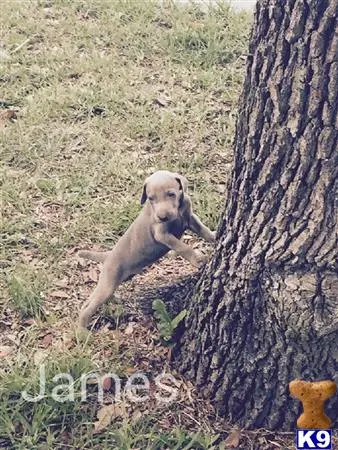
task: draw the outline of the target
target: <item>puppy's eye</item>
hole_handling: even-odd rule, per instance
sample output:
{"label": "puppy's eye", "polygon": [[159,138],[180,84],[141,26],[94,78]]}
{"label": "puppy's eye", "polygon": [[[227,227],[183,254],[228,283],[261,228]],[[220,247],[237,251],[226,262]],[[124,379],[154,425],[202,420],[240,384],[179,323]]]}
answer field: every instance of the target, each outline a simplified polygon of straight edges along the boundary
{"label": "puppy's eye", "polygon": [[168,192],[167,195],[171,198],[175,198],[176,196],[177,195],[173,192]]}
{"label": "puppy's eye", "polygon": [[150,196],[148,196],[148,199],[150,202],[154,200],[154,197]]}

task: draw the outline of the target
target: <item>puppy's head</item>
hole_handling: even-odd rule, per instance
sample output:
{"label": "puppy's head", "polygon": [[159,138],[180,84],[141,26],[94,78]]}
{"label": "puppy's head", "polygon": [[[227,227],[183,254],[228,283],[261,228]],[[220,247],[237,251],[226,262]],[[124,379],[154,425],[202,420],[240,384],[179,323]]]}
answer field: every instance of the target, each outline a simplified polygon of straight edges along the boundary
{"label": "puppy's head", "polygon": [[174,220],[178,217],[178,211],[183,202],[184,194],[187,188],[187,182],[186,178],[178,174],[167,171],[157,171],[148,178],[145,182],[141,199],[141,204],[144,204],[148,198],[154,212],[157,222],[166,222]]}

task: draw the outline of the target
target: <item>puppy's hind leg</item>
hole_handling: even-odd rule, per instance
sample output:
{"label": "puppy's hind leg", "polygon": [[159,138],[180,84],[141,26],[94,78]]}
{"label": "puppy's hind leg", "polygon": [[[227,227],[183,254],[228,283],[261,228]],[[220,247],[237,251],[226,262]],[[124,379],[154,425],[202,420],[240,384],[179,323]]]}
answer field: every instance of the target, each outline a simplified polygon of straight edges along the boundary
{"label": "puppy's hind leg", "polygon": [[79,324],[81,328],[86,328],[88,325],[90,319],[99,307],[112,297],[119,284],[122,282],[122,277],[119,269],[110,267],[104,266],[97,285],[89,299],[84,305],[81,310],[79,318]]}

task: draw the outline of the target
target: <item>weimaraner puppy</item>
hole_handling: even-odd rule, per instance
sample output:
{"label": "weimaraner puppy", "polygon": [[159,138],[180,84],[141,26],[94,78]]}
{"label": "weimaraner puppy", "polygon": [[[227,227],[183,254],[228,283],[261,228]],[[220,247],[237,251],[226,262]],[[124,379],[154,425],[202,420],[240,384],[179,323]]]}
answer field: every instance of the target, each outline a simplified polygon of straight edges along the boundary
{"label": "weimaraner puppy", "polygon": [[91,317],[100,306],[113,296],[114,292],[121,283],[151,264],[172,250],[187,260],[195,267],[200,267],[205,261],[205,256],[198,253],[180,240],[185,230],[189,229],[209,242],[213,242],[215,238],[215,233],[205,226],[192,211],[191,201],[187,193],[187,181],[184,176],[164,170],[156,172],[146,179],[140,204],[145,205],[136,219],[118,241],[111,251],[104,252],[80,251],[78,256],[103,263],[103,267],[97,286],[80,312],[79,324],[81,328],[86,328]]}

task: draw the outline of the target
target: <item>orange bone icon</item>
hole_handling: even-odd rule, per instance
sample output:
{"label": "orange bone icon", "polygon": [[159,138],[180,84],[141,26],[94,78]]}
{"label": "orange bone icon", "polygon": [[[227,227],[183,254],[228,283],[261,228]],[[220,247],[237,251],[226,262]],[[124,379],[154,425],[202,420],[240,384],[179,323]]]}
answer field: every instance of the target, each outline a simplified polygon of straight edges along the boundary
{"label": "orange bone icon", "polygon": [[303,412],[297,420],[297,427],[303,429],[329,429],[332,425],[330,418],[325,414],[324,407],[325,401],[334,395],[337,389],[336,385],[333,381],[329,380],[314,382],[299,380],[294,380],[289,383],[290,394],[302,402],[303,408]]}

